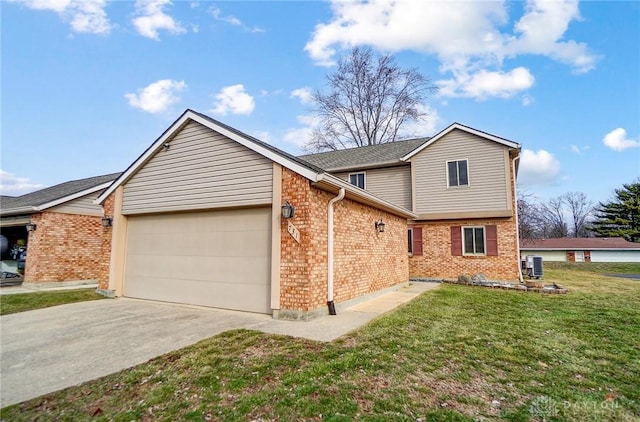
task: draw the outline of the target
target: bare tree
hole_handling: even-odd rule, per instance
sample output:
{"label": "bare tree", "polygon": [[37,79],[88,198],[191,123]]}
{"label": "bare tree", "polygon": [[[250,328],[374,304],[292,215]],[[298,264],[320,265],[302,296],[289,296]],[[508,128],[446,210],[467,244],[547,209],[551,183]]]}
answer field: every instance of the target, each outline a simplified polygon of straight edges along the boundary
{"label": "bare tree", "polygon": [[571,216],[571,231],[570,233],[572,237],[588,237],[589,235],[588,225],[589,219],[593,214],[594,206],[592,202],[588,199],[584,193],[580,192],[569,192],[563,195],[562,200],[566,205]]}
{"label": "bare tree", "polygon": [[543,233],[544,237],[549,237],[553,238],[560,237],[567,237],[568,233],[568,225],[565,218],[563,203],[564,204],[563,198],[561,195],[560,197],[552,198],[546,203],[542,204],[540,207],[541,212],[544,223]]}
{"label": "bare tree", "polygon": [[396,141],[400,130],[406,124],[426,116],[423,106],[429,94],[437,93],[437,88],[430,80],[415,69],[403,69],[395,63],[393,57],[389,55],[375,56],[370,48],[355,47],[346,58],[340,59],[335,72],[327,76],[330,89],[328,95],[318,91],[312,96],[320,123],[305,148],[310,152],[314,152],[372,145]]}
{"label": "bare tree", "polygon": [[517,204],[519,237],[522,239],[534,239],[543,237],[544,220],[542,217],[540,207],[536,202],[533,194],[523,191],[519,191]]}

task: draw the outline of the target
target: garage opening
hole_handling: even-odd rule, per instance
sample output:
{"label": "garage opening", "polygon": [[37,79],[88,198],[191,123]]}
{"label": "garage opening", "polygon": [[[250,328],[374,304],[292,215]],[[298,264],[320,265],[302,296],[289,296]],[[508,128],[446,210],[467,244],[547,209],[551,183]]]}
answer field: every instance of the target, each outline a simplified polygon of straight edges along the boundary
{"label": "garage opening", "polygon": [[0,257],[0,266],[2,285],[17,284],[21,283],[26,267],[26,262],[28,237],[28,233],[25,226],[25,221],[2,221],[0,228],[0,242],[2,247]]}
{"label": "garage opening", "polygon": [[130,216],[128,222],[123,295],[130,297],[270,314],[271,207],[216,211]]}

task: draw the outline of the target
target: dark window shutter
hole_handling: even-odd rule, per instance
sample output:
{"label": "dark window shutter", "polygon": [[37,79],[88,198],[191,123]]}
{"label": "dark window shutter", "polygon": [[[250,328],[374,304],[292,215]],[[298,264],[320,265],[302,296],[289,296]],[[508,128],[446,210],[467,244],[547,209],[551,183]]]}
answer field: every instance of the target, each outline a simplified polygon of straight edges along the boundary
{"label": "dark window shutter", "polygon": [[497,256],[498,254],[497,225],[489,225],[485,226],[486,246],[486,256]]}
{"label": "dark window shutter", "polygon": [[413,234],[413,255],[423,255],[423,244],[422,227],[414,227],[412,228]]}
{"label": "dark window shutter", "polygon": [[462,256],[462,233],[461,226],[450,226],[451,234],[451,254],[454,256]]}

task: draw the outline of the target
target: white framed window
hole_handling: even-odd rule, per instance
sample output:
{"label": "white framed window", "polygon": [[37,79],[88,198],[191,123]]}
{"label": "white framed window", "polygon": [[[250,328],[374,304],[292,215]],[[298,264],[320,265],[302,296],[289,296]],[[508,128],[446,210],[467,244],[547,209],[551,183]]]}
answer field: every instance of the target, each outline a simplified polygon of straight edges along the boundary
{"label": "white framed window", "polygon": [[464,255],[486,255],[486,245],[485,226],[465,226],[462,231],[463,249]]}
{"label": "white framed window", "polygon": [[357,173],[350,173],[349,176],[349,182],[354,185],[357,186],[362,189],[365,189],[365,172],[359,172]]}
{"label": "white framed window", "polygon": [[465,159],[463,160],[447,161],[447,173],[448,187],[469,186],[468,161],[469,160]]}

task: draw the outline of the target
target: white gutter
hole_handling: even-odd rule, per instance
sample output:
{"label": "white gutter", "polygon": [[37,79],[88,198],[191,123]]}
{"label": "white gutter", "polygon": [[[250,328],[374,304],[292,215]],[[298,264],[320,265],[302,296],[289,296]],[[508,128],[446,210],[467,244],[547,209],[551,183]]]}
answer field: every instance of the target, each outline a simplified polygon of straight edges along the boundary
{"label": "white gutter", "polygon": [[514,198],[515,208],[514,212],[515,216],[516,232],[516,244],[518,264],[518,274],[520,283],[524,282],[523,278],[521,260],[520,238],[519,235],[519,225],[518,206],[516,172],[516,161],[521,160],[519,155],[513,159],[512,166],[514,182]]}
{"label": "white gutter", "polygon": [[334,238],[334,222],[333,213],[334,209],[333,207],[335,203],[343,199],[345,195],[345,188],[340,188],[338,195],[329,201],[328,208],[328,223],[327,254],[328,258],[327,263],[327,303],[330,315],[336,315],[335,306],[333,301],[334,299],[334,264],[333,260],[334,250],[334,246],[333,242]]}

